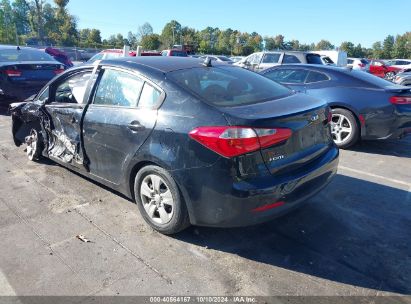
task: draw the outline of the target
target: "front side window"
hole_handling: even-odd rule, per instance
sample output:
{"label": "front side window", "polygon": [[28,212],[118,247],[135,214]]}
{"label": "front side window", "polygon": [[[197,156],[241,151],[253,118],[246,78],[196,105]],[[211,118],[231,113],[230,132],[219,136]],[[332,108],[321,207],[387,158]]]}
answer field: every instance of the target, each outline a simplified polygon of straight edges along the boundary
{"label": "front side window", "polygon": [[103,72],[96,91],[93,104],[100,105],[132,107],[136,107],[140,94],[144,82],[138,77],[128,73],[116,70],[105,69]]}
{"label": "front side window", "polygon": [[191,93],[200,99],[217,106],[235,106],[251,104],[280,98],[291,94],[291,91],[283,86],[271,81],[256,73],[244,69],[232,67],[214,67],[210,68],[194,68],[176,71],[168,73],[168,78],[177,84],[185,90]]}
{"label": "front side window", "polygon": [[58,85],[56,89],[55,98],[54,102],[59,103],[67,103],[80,104],[84,103],[84,97],[88,82],[92,74],[92,71],[84,71],[71,76]]}
{"label": "front side window", "polygon": [[266,53],[263,58],[263,63],[278,63],[280,58],[280,54],[278,53]]}
{"label": "front side window", "polygon": [[299,84],[303,84],[308,74],[308,70],[298,69],[279,69],[266,73],[264,76],[275,81],[282,83]]}
{"label": "front side window", "polygon": [[293,55],[289,55],[285,54],[284,56],[283,63],[301,63],[299,59],[295,56]]}

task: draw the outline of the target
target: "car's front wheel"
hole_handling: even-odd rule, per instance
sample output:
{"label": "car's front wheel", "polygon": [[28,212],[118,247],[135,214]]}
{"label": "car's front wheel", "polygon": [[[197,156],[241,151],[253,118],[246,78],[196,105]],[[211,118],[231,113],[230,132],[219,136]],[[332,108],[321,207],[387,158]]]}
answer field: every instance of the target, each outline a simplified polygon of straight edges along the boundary
{"label": "car's front wheel", "polygon": [[134,189],[135,199],[141,214],[149,225],[156,230],[164,234],[174,234],[188,227],[189,225],[189,219],[187,210],[185,204],[178,187],[171,175],[167,171],[160,167],[151,165],[142,168],[138,173],[135,179]]}
{"label": "car's front wheel", "polygon": [[347,148],[355,144],[359,139],[360,134],[360,130],[357,121],[354,116],[353,113],[347,110],[339,108],[332,109],[331,133],[334,141],[337,146],[342,149]]}

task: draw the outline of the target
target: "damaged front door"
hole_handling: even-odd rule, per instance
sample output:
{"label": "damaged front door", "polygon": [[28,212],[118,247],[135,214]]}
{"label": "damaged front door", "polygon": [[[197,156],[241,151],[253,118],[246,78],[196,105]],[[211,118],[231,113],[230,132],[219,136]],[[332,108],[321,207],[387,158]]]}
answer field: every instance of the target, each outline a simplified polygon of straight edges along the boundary
{"label": "damaged front door", "polygon": [[86,168],[81,141],[81,125],[83,116],[87,102],[85,95],[93,72],[90,68],[86,70],[82,70],[70,75],[51,88],[50,96],[45,106],[46,110],[50,116],[50,125],[48,145],[48,152],[49,157],[60,162],[67,163],[79,168]]}

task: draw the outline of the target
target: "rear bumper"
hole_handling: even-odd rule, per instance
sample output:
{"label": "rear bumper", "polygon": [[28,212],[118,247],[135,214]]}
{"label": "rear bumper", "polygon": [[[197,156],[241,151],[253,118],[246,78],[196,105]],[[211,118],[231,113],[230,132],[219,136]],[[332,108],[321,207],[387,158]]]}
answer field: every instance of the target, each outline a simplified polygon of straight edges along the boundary
{"label": "rear bumper", "polygon": [[380,117],[374,117],[371,119],[367,119],[367,127],[362,129],[362,139],[367,140],[378,140],[393,139],[400,138],[410,133],[411,133],[411,105],[396,105],[393,113],[389,115],[384,115]]}
{"label": "rear bumper", "polygon": [[[244,180],[237,180],[230,175],[229,171],[217,170],[218,163],[211,167],[172,172],[182,190],[189,210],[191,223],[195,225],[221,227],[235,227],[252,225],[268,221],[289,212],[301,205],[309,198],[317,193],[326,186],[337,172],[339,152],[337,148],[332,146],[319,158],[307,168],[286,177],[278,178],[274,175],[269,174],[265,176]],[[274,208],[270,205],[274,203],[280,203]],[[261,209],[265,211],[257,211]]]}

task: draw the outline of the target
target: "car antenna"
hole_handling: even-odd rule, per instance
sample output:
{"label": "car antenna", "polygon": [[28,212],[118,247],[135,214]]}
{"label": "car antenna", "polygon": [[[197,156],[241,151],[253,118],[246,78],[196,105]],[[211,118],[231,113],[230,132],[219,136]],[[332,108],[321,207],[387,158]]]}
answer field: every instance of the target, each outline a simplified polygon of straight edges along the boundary
{"label": "car antenna", "polygon": [[208,67],[212,67],[211,60],[211,58],[207,56],[204,61],[203,64],[203,66]]}

